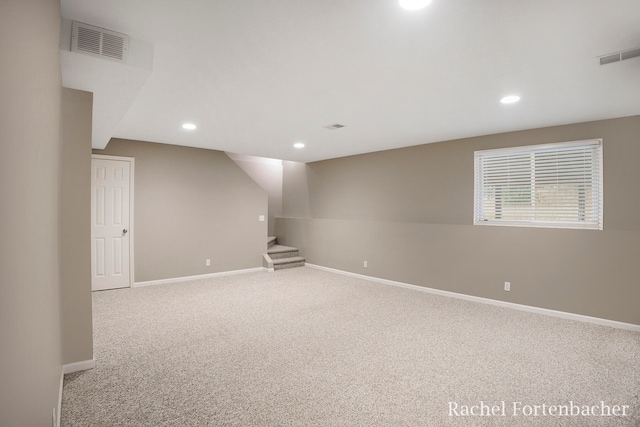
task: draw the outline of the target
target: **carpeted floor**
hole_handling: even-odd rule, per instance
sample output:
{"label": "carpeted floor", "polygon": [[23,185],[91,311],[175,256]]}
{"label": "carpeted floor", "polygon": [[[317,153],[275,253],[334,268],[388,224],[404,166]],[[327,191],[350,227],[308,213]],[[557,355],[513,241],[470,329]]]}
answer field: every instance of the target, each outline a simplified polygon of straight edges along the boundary
{"label": "carpeted floor", "polygon": [[304,267],[272,273],[256,273],[166,285],[93,293],[96,369],[65,376],[61,426],[636,426],[640,425],[640,334],[439,296],[360,280]]}

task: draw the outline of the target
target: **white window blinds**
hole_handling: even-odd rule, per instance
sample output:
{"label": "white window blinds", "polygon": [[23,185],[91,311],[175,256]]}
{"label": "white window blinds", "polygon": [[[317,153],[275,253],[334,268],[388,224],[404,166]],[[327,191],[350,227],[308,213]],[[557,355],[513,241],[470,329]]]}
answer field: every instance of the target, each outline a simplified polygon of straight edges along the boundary
{"label": "white window blinds", "polygon": [[602,180],[602,139],[480,151],[475,152],[475,183],[474,224],[569,228],[602,229],[603,203]]}

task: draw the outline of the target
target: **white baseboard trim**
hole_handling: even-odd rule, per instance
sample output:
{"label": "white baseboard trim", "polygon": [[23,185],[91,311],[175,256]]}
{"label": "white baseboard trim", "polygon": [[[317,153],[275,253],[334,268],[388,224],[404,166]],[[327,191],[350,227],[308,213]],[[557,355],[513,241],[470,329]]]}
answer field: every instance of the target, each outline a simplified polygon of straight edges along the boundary
{"label": "white baseboard trim", "polygon": [[63,391],[64,375],[75,372],[91,369],[95,368],[95,359],[87,360],[63,365],[61,369],[57,407],[56,418],[56,422],[55,426],[59,427],[61,424],[61,415],[62,403]]}
{"label": "white baseboard trim", "polygon": [[87,370],[95,368],[96,364],[95,359],[90,359],[92,360],[87,360],[63,365],[63,374],[68,374],[80,371]]}
{"label": "white baseboard trim", "polygon": [[480,297],[447,291],[400,282],[369,276],[312,264],[306,263],[307,267],[352,277],[379,283],[420,291],[438,295],[498,306],[555,317],[600,325],[637,332],[640,332],[640,325],[633,324],[565,312],[537,307],[514,303]]}
{"label": "white baseboard trim", "polygon": [[56,420],[56,424],[54,424],[58,427],[61,425],[61,414],[62,402],[63,390],[64,370],[64,366],[61,370],[60,380],[59,385],[59,392],[57,406]]}
{"label": "white baseboard trim", "polygon": [[163,279],[140,282],[135,282],[132,287],[140,287],[156,285],[173,283],[189,281],[217,277],[251,273],[268,271],[265,267],[259,267],[247,269],[213,273],[201,275],[189,276],[175,278]]}

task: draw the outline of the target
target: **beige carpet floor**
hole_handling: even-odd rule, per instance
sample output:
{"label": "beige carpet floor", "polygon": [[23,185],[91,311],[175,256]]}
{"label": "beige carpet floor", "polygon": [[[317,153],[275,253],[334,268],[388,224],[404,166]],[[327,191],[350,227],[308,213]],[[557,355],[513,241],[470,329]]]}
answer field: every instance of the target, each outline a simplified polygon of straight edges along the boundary
{"label": "beige carpet floor", "polygon": [[460,300],[379,284],[304,267],[272,273],[257,273],[140,288],[93,293],[95,356],[97,368],[64,376],[62,426],[640,426],[640,334],[632,332]]}

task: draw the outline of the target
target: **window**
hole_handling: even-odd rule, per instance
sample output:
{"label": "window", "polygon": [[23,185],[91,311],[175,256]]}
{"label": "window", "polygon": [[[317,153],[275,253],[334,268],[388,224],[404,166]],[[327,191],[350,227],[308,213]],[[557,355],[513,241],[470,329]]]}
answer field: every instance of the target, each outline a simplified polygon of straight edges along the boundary
{"label": "window", "polygon": [[475,151],[475,183],[474,224],[516,226],[591,229],[601,230],[603,222],[602,161],[602,139],[479,151]]}

